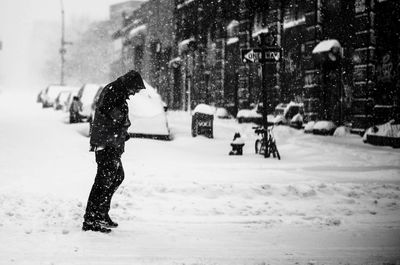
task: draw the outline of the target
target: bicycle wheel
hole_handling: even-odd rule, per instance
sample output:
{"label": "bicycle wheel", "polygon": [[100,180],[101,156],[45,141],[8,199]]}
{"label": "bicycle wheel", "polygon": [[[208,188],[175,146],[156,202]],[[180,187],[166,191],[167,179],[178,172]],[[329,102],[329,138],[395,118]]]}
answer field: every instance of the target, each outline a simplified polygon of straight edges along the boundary
{"label": "bicycle wheel", "polygon": [[271,143],[269,139],[267,142],[267,146],[264,146],[264,151],[265,149],[264,153],[264,157],[266,158],[269,158],[271,153],[270,147],[271,149]]}
{"label": "bicycle wheel", "polygon": [[257,154],[261,153],[261,150],[262,144],[260,139],[257,139],[255,142],[255,153]]}
{"label": "bicycle wheel", "polygon": [[274,159],[275,157],[279,159],[277,160],[280,160],[280,155],[276,145],[276,143],[274,140],[272,143],[271,149],[272,149],[271,151],[273,155]]}

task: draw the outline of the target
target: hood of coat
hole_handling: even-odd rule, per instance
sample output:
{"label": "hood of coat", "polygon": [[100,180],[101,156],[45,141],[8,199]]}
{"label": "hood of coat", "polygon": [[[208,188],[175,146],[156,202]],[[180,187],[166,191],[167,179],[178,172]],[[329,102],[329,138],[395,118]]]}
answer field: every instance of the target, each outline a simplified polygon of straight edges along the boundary
{"label": "hood of coat", "polygon": [[123,92],[127,94],[126,95],[127,99],[130,95],[133,95],[138,92],[142,89],[145,89],[145,86],[143,80],[141,76],[137,71],[132,70],[120,77],[115,81],[119,83],[119,84],[123,90]]}

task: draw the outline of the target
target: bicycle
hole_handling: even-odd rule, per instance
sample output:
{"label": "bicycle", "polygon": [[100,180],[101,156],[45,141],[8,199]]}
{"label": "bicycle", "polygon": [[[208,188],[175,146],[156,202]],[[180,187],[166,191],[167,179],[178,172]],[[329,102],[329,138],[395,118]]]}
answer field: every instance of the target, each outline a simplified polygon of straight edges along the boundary
{"label": "bicycle", "polygon": [[255,153],[257,154],[264,155],[265,158],[270,157],[271,153],[274,158],[282,159],[281,158],[279,152],[276,145],[276,141],[272,132],[273,128],[273,126],[271,126],[266,129],[262,126],[258,126],[260,127],[253,127],[254,130],[255,128],[255,133],[260,136],[255,142]]}

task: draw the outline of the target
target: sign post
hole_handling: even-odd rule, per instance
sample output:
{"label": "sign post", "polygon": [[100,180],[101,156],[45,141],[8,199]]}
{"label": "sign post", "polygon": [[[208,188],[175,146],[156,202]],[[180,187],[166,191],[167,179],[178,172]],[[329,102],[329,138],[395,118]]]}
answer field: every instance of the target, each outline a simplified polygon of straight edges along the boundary
{"label": "sign post", "polygon": [[258,48],[241,49],[241,58],[244,63],[261,63],[262,71],[262,102],[263,106],[262,108],[263,126],[265,130],[264,137],[265,148],[264,157],[270,157],[268,142],[268,135],[267,131],[268,127],[268,122],[267,118],[268,112],[268,86],[274,83],[274,70],[276,63],[280,61],[282,57],[282,51],[281,47],[277,46],[276,44],[274,35],[270,32],[258,34],[259,46]]}

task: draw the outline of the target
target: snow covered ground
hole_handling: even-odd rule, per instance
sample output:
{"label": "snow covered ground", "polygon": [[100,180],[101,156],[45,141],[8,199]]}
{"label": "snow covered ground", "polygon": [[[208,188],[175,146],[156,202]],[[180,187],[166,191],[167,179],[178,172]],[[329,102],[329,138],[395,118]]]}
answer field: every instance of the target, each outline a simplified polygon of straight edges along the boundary
{"label": "snow covered ground", "polygon": [[[286,127],[278,127],[274,130],[282,160],[264,158],[254,154],[255,135],[249,124],[238,124],[233,120],[215,120],[215,140],[202,137],[191,138],[190,116],[183,112],[169,112],[168,117],[174,140],[169,142],[144,139],[130,139],[123,157],[126,178],[113,200],[111,215],[121,226],[108,235],[81,231],[82,217],[88,194],[95,176],[96,166],[93,153],[88,152],[87,124],[68,124],[67,114],[40,107],[34,94],[11,92],[3,90],[0,94],[0,264],[197,264],[246,264],[250,265],[273,264],[400,264],[400,150],[366,145],[359,136],[329,137],[311,135]],[[228,156],[233,135],[236,131],[240,132],[246,143],[243,156]]]}

